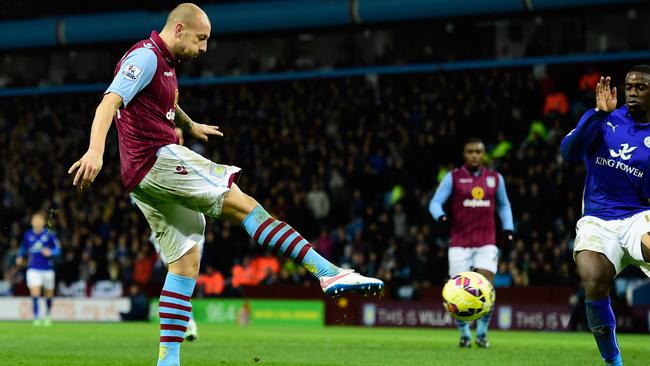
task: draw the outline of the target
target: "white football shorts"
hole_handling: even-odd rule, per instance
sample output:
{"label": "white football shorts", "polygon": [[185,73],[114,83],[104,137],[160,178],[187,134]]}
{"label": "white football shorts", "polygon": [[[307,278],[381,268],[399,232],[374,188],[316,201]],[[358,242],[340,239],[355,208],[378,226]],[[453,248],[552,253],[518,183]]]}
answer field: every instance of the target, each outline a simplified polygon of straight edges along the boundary
{"label": "white football shorts", "polygon": [[450,247],[448,251],[449,273],[450,277],[462,272],[470,271],[476,269],[486,270],[496,274],[498,266],[499,248],[495,245],[489,244],[478,247]]}
{"label": "white football shorts", "polygon": [[588,250],[604,254],[614,266],[617,274],[621,272],[626,266],[631,264],[637,266],[650,276],[650,264],[643,262],[641,235],[650,232],[650,211],[644,211],[625,219],[615,220],[604,220],[591,216],[584,216],[577,222],[575,243],[573,252],[574,260],[577,252]]}
{"label": "white football shorts", "polygon": [[28,268],[26,274],[26,281],[28,288],[37,287],[42,287],[48,290],[53,290],[55,286],[55,270],[45,270]]}
{"label": "white football shorts", "polygon": [[155,164],[131,194],[133,200],[143,213],[149,224],[162,253],[169,263],[175,261],[197,244],[202,246],[204,241],[205,219],[204,214],[216,218],[220,216],[225,194],[238,177],[241,169],[235,166],[217,164],[183,146],[172,144],[159,149]]}
{"label": "white football shorts", "polygon": [[[149,240],[153,246],[161,262],[166,266],[168,266],[168,261],[164,254],[162,253],[160,245],[157,240],[154,232],[152,232],[149,238]],[[199,245],[199,250],[202,255],[204,243],[205,242],[201,241],[197,244]]]}

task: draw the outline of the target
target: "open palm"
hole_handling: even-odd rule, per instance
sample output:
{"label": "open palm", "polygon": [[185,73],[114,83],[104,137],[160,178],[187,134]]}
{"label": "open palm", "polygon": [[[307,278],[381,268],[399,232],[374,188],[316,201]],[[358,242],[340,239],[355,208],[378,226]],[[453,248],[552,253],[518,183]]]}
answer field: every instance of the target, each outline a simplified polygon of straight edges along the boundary
{"label": "open palm", "polygon": [[617,103],[617,91],[616,87],[610,89],[610,84],[611,78],[607,77],[605,78],[601,77],[596,87],[596,105],[598,109],[607,112],[611,112],[615,110]]}

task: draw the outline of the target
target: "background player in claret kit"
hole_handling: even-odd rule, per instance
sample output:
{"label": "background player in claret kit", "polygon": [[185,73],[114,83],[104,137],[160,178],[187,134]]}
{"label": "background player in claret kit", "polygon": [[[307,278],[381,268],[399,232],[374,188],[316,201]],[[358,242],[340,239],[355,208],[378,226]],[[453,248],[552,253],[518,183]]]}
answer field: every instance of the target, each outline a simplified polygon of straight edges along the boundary
{"label": "background player in claret kit", "polygon": [[583,216],[577,223],[574,256],[579,274],[585,288],[587,318],[601,355],[607,365],[623,365],[616,337],[616,322],[611,306],[609,294],[615,276],[629,264],[637,265],[650,276],[650,205],[650,65],[640,65],[632,68],[625,78],[625,91],[626,105],[617,109],[617,92],[615,87],[610,89],[610,77],[600,79],[596,89],[596,108],[586,112],[580,120],[576,128],[563,139],[561,146],[562,157],[571,162],[585,161],[587,169],[583,200]]}
{"label": "background player in claret kit", "polygon": [[180,345],[183,340],[191,311],[191,298],[198,273],[201,253],[199,243],[204,240],[205,214],[217,218],[223,218],[242,225],[249,235],[264,248],[300,263],[318,279],[324,292],[331,296],[346,291],[355,291],[365,294],[377,294],[383,290],[383,281],[362,276],[350,270],[344,270],[334,265],[318,254],[300,234],[286,223],[275,219],[255,200],[241,191],[235,182],[241,170],[237,167],[217,164],[178,144],[174,131],[175,126],[183,128],[196,138],[206,140],[211,136],[223,136],[218,127],[194,122],[178,105],[179,96],[175,71],[176,62],[190,60],[207,51],[207,40],[210,35],[211,25],[207,16],[197,5],[185,3],[172,10],[160,35],[154,31],[149,38],[136,43],[122,58],[118,64],[113,79],[96,111],[91,130],[90,145],[84,156],[70,167],[69,173],[74,175],[73,184],[85,189],[93,182],[101,168],[106,136],[114,116],[118,132],[122,179],[126,189],[145,216],[169,264],[167,277],[162,290],[159,304],[161,325],[158,365],[180,365]]}
{"label": "background player in claret kit", "polygon": [[[46,215],[42,212],[37,212],[32,216],[31,223],[32,229],[25,233],[16,259],[17,265],[23,265],[25,257],[28,257],[28,262],[26,276],[26,280],[33,303],[34,326],[42,325],[49,326],[51,323],[50,315],[55,284],[54,258],[60,254],[60,244],[56,235],[50,228],[46,227]],[[46,311],[41,322],[39,314],[39,303],[41,295],[41,290],[46,303]]]}
{"label": "background player in claret kit", "polygon": [[[429,205],[429,211],[435,220],[446,225],[451,221],[451,239],[448,253],[449,275],[453,276],[461,272],[473,270],[483,275],[492,283],[497,270],[499,251],[496,245],[495,205],[501,221],[505,240],[511,244],[513,237],[513,221],[510,203],[507,196],[504,179],[499,173],[483,166],[482,162],[485,152],[485,146],[481,140],[472,137],[464,144],[464,165],[446,174],[443,179]],[[485,316],[477,320],[476,343],[479,347],[488,348],[490,344],[486,336],[492,312]],[[461,333],[460,347],[471,347],[471,334],[469,323],[457,319],[457,325]],[[450,209],[450,219],[442,207],[451,198]]]}

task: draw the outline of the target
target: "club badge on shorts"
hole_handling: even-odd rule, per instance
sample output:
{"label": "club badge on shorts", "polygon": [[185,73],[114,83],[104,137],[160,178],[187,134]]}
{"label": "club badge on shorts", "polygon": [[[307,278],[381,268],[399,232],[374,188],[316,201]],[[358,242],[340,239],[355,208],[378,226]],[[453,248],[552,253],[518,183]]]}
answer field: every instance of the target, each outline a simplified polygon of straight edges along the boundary
{"label": "club badge on shorts", "polygon": [[225,166],[213,163],[210,167],[209,170],[209,174],[218,178],[224,178],[226,175],[227,169]]}

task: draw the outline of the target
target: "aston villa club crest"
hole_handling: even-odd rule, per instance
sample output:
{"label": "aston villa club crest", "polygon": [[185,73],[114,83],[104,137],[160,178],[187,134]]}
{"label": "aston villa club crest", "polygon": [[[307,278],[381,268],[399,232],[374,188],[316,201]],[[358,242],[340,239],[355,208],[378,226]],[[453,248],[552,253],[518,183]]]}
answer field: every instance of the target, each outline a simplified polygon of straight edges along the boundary
{"label": "aston villa club crest", "polygon": [[486,183],[489,188],[495,188],[496,186],[496,181],[495,177],[487,177],[486,179]]}

